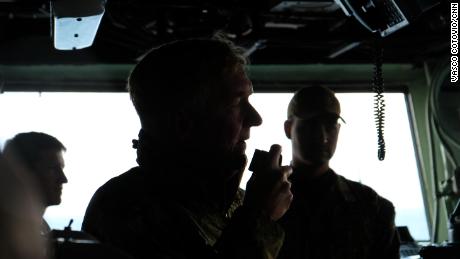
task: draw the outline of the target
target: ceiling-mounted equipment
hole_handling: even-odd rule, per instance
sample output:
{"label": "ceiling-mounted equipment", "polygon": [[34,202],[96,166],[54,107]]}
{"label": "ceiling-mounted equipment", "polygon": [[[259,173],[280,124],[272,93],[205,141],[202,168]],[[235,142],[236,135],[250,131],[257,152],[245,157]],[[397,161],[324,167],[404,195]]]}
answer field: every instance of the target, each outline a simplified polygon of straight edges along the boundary
{"label": "ceiling-mounted equipment", "polygon": [[417,17],[422,13],[439,3],[439,1],[433,0],[334,0],[342,9],[347,16],[353,16],[367,29],[372,32],[378,32],[381,37],[385,37],[394,32],[410,24]]}
{"label": "ceiling-mounted equipment", "polygon": [[59,50],[74,50],[89,47],[92,45],[94,40],[102,18],[105,11],[105,0],[55,0],[51,2],[54,47]]}
{"label": "ceiling-mounted equipment", "polygon": [[341,8],[332,0],[279,0],[269,2],[273,5],[270,10],[272,12],[280,12],[303,13],[331,13]]}

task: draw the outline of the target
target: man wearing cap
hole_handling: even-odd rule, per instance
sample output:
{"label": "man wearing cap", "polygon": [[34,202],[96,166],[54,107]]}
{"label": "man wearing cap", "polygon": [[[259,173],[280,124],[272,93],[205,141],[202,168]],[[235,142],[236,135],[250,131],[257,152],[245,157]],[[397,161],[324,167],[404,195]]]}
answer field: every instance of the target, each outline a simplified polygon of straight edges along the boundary
{"label": "man wearing cap", "polygon": [[315,86],[301,89],[294,96],[288,106],[288,118],[285,122],[284,127],[286,135],[292,142],[292,162],[293,172],[290,178],[292,185],[291,189],[294,199],[289,210],[283,217],[281,221],[286,233],[285,241],[279,258],[339,259],[394,259],[399,258],[399,240],[397,235],[394,221],[395,213],[392,203],[380,196],[369,187],[357,182],[351,181],[335,173],[329,166],[329,162],[335,151],[340,127],[339,120],[344,122],[340,115],[340,104],[332,91],[324,87]]}

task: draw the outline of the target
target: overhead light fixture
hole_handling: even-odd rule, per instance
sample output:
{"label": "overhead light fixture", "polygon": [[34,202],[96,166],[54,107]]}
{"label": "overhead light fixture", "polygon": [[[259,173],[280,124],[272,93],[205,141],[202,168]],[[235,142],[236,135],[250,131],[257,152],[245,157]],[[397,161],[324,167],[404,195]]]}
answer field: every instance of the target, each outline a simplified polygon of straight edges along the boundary
{"label": "overhead light fixture", "polygon": [[332,0],[279,0],[270,2],[275,4],[273,6],[270,10],[272,12],[280,12],[303,13],[331,13],[341,8]]}
{"label": "overhead light fixture", "polygon": [[59,50],[74,50],[89,47],[93,44],[100,23],[104,13],[106,0],[56,0],[51,1],[52,17],[52,22],[54,47]]}
{"label": "overhead light fixture", "polygon": [[331,52],[328,56],[329,59],[333,59],[361,45],[363,43],[359,41],[355,41],[357,42],[351,42],[339,47],[340,48],[334,49],[332,53]]}

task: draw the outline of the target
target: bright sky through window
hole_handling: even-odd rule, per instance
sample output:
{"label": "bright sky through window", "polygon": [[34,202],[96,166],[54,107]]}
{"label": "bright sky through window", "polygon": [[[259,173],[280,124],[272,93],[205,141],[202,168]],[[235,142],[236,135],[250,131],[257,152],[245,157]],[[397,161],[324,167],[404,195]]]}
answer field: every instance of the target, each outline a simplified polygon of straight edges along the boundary
{"label": "bright sky through window", "polygon": [[[126,93],[5,93],[0,95],[0,120],[3,124],[0,128],[0,143],[20,132],[37,131],[48,133],[62,141],[67,148],[65,172],[69,181],[64,187],[61,205],[49,208],[44,216],[53,228],[62,229],[73,218],[73,229],[80,229],[83,216],[87,205],[95,190],[112,177],[122,173],[135,165],[135,151],[131,147],[131,140],[136,138],[140,125],[134,109]],[[399,93],[389,93],[385,95],[387,105],[385,131],[385,138],[387,145],[387,155],[383,163],[377,159],[377,141],[373,115],[373,95],[365,93],[337,94],[342,106],[342,117],[348,122],[342,125],[336,152],[330,166],[338,173],[352,180],[359,181],[374,188],[379,194],[392,201],[396,208],[396,225],[408,225],[413,236],[419,240],[429,240],[427,223],[420,185],[417,166],[404,95]],[[283,124],[286,117],[286,108],[292,94],[253,94],[251,101],[264,120],[262,126],[253,129],[248,144],[247,154],[250,160],[255,148],[267,150],[273,142],[283,146],[283,164],[289,164],[291,155],[290,142],[284,135]],[[240,186],[244,188],[250,173],[247,171]]]}

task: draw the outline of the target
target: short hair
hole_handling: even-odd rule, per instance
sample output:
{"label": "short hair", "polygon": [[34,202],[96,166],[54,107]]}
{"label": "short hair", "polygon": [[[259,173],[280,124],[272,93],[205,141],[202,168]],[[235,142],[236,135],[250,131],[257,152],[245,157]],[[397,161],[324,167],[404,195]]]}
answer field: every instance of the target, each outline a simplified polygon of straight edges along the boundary
{"label": "short hair", "polygon": [[210,92],[217,91],[223,80],[224,75],[238,70],[248,63],[244,55],[244,50],[221,38],[213,38],[211,39],[191,39],[177,41],[163,45],[148,52],[134,68],[131,73],[128,80],[128,88],[131,99],[138,114],[143,128],[148,121],[157,125],[153,127],[175,127],[170,121],[179,113],[185,113],[190,116],[195,112],[202,112],[208,106]]}
{"label": "short hair", "polygon": [[45,133],[37,132],[27,132],[25,133],[20,133],[16,135],[11,139],[7,141],[4,147],[4,154],[13,156],[20,160],[26,166],[30,169],[34,169],[34,164],[40,160],[40,153],[45,150],[51,150],[66,151],[66,147],[56,138],[52,136]]}

